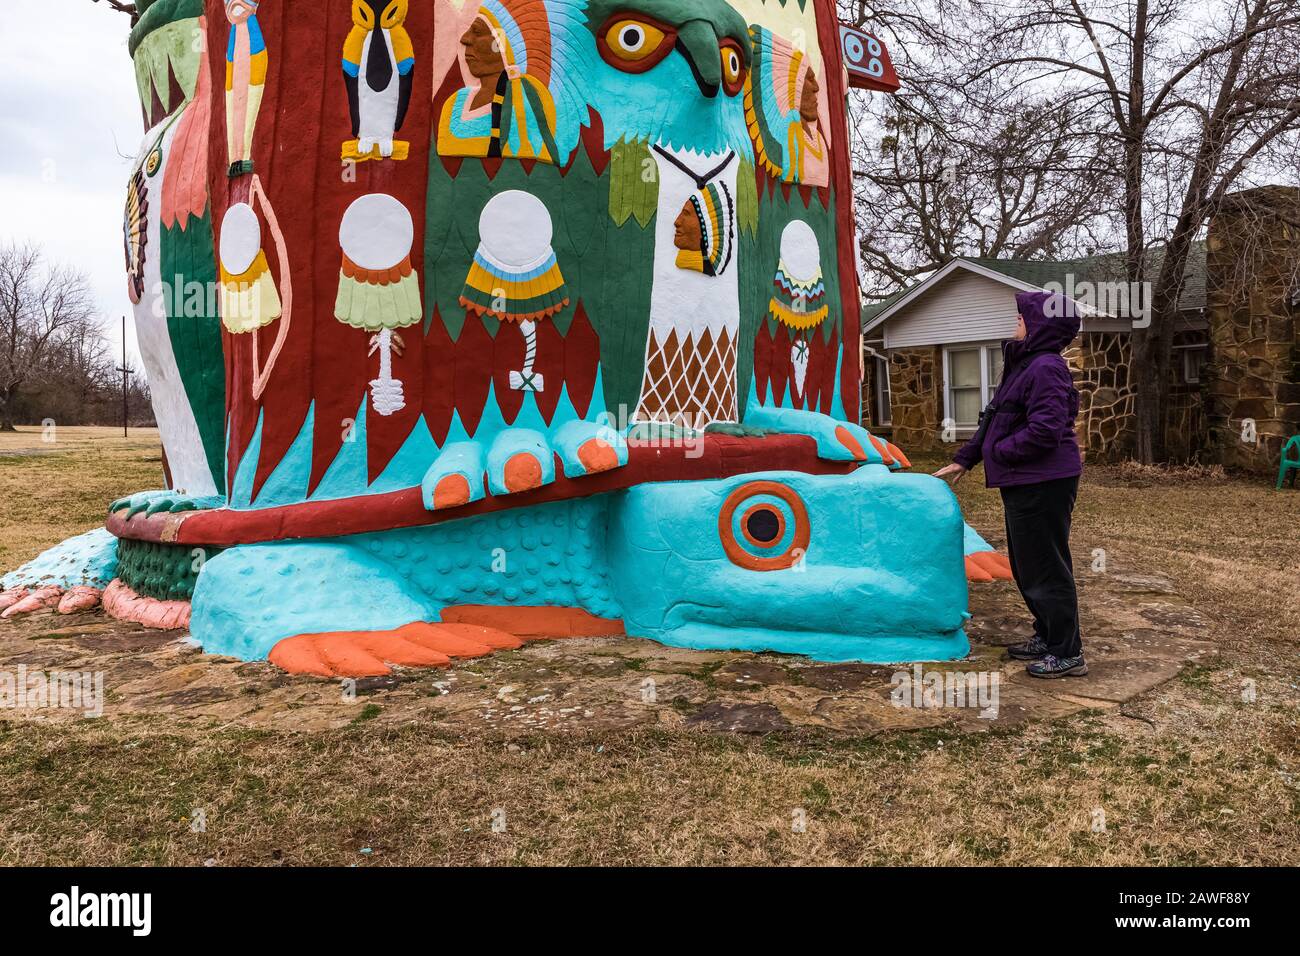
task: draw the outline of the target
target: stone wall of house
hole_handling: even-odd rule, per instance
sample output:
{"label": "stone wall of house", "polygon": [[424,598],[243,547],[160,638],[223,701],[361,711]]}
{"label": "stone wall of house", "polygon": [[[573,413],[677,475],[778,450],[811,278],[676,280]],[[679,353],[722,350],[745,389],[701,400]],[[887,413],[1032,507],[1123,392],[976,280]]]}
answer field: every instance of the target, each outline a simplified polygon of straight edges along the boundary
{"label": "stone wall of house", "polygon": [[1266,187],[1230,195],[1225,210],[1212,221],[1208,236],[1207,287],[1212,349],[1210,364],[1206,371],[1207,416],[1212,458],[1224,465],[1263,474],[1276,472],[1285,440],[1300,432],[1300,309],[1294,297],[1300,289],[1300,188]]}
{"label": "stone wall of house", "polygon": [[1131,335],[1118,332],[1086,332],[1079,337],[1066,354],[1080,393],[1080,411],[1077,427],[1078,440],[1089,460],[1116,461],[1131,455],[1134,437],[1134,388],[1130,372],[1131,354]]}
{"label": "stone wall of house", "polygon": [[909,349],[896,349],[890,352],[889,370],[892,401],[892,441],[902,449],[933,450],[941,444],[943,397],[942,350],[938,347],[922,347]]}

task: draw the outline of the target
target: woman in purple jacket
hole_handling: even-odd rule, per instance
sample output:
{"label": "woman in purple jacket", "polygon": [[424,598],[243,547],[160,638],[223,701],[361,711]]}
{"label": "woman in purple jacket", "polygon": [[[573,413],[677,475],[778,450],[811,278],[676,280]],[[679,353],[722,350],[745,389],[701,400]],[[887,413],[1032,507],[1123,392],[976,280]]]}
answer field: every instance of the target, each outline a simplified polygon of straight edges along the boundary
{"label": "woman in purple jacket", "polygon": [[1069,545],[1071,519],[1083,464],[1074,431],[1080,401],[1062,352],[1079,332],[1080,322],[1071,300],[1044,292],[1018,293],[1019,325],[1015,339],[1004,343],[1004,380],[981,418],[979,432],[956,453],[954,462],[935,474],[956,482],[983,460],[987,486],[1001,490],[1005,513],[1009,557],[1014,577],[1034,621],[1033,639],[1008,649],[1012,659],[1028,661],[1028,674],[1046,679],[1087,674],[1080,633],[1077,595]]}

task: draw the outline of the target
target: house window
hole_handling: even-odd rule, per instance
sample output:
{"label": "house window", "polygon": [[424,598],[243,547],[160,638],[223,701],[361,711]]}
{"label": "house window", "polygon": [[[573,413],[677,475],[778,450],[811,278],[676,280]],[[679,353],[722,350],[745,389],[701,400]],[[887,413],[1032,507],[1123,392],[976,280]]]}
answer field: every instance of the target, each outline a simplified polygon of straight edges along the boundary
{"label": "house window", "polygon": [[880,426],[892,426],[892,399],[890,391],[889,370],[888,360],[875,358],[875,372],[876,424]]}
{"label": "house window", "polygon": [[1190,385],[1200,384],[1202,372],[1208,360],[1208,349],[1203,346],[1195,346],[1182,349],[1183,361],[1183,382]]}
{"label": "house window", "polygon": [[977,427],[980,413],[992,398],[1001,379],[1003,368],[1003,358],[1000,344],[990,344],[949,348],[944,350],[945,366],[945,418],[954,422],[958,429],[973,429]]}

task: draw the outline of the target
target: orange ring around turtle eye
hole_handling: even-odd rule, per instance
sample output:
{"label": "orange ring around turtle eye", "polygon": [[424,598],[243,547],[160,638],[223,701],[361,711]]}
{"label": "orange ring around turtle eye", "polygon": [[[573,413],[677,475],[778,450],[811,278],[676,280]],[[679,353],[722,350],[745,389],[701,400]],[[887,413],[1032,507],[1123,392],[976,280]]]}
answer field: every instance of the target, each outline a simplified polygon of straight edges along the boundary
{"label": "orange ring around turtle eye", "polygon": [[[727,497],[720,510],[718,520],[719,539],[728,558],[733,564],[749,570],[762,571],[785,570],[800,562],[806,554],[811,536],[811,528],[806,506],[797,493],[787,485],[771,481],[753,481],[738,487]],[[762,510],[772,511],[778,519],[778,534],[769,542],[760,541],[746,526],[748,517]],[[778,544],[788,537],[790,542],[777,554],[763,555],[751,553],[745,545],[761,549]],[[744,540],[738,540],[733,528],[737,512],[746,505],[741,523],[741,534]],[[792,534],[778,504],[787,509],[794,526]],[[756,498],[774,498],[776,502],[752,501]]]}

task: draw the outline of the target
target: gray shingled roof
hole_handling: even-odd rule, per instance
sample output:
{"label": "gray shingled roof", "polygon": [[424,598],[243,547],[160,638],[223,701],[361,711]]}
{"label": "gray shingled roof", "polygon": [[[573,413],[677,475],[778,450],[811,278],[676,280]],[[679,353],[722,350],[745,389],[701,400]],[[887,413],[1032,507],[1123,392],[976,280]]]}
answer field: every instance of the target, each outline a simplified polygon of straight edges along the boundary
{"label": "gray shingled roof", "polygon": [[[1123,254],[1115,253],[1068,260],[1023,260],[971,257],[956,257],[1030,285],[1041,287],[1054,283],[1063,286],[1071,274],[1076,285],[1083,282],[1123,281],[1125,273]],[[1185,272],[1186,280],[1180,302],[1180,311],[1199,311],[1206,307],[1206,248],[1204,242],[1195,242],[1190,250]],[[865,306],[862,313],[864,325],[922,283],[916,283],[885,299]],[[1165,251],[1158,249],[1149,253],[1149,273],[1157,271]]]}

